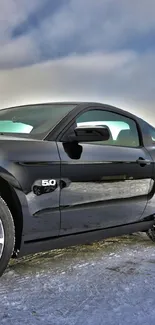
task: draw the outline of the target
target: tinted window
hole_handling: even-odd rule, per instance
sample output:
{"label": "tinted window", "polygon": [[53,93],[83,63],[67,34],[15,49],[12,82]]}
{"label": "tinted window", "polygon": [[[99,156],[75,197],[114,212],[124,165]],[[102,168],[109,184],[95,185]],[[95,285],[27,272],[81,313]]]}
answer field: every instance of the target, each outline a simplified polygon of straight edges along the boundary
{"label": "tinted window", "polygon": [[155,129],[150,127],[149,129],[149,133],[151,144],[155,145]]}
{"label": "tinted window", "polygon": [[145,140],[145,145],[151,146],[155,146],[155,128],[152,126],[146,123],[144,124],[143,125],[143,136]]}
{"label": "tinted window", "polygon": [[31,135],[35,138],[35,134],[43,134],[47,132],[51,129],[66,115],[75,107],[75,105],[53,104],[43,104],[39,105],[33,105],[17,107],[0,110],[0,133],[15,133]]}
{"label": "tinted window", "polygon": [[109,127],[111,135],[109,140],[105,142],[105,141],[102,142],[103,146],[105,144],[117,146],[121,146],[138,147],[139,145],[139,137],[136,124],[135,121],[122,115],[114,113],[109,111],[99,110],[89,110],[78,117],[76,121],[77,126],[88,125],[105,125]]}

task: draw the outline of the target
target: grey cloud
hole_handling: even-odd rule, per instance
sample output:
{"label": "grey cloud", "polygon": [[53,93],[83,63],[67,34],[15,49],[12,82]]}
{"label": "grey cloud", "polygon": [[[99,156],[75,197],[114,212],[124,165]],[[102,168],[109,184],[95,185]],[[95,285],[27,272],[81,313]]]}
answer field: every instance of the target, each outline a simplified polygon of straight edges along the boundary
{"label": "grey cloud", "polygon": [[[62,57],[74,54],[82,54],[97,51],[116,51],[116,49],[128,47],[129,40],[131,47],[139,46],[135,44],[140,37],[141,43],[146,41],[147,33],[155,31],[155,22],[154,18],[155,6],[155,0],[139,0],[135,1],[127,0],[84,0],[72,0],[68,1],[55,12],[51,12],[46,19],[40,17],[40,21],[36,29],[28,29],[28,33],[14,39],[10,39],[11,31],[16,27],[20,27],[32,12],[37,12],[37,8],[41,6],[41,0],[34,0],[30,2],[26,0],[15,0],[2,0],[0,15],[0,51],[4,52],[6,56],[1,56],[0,61],[0,69],[8,66],[14,68],[17,64],[15,57],[11,55],[12,49],[15,51],[15,46],[17,47],[18,57],[22,57],[18,64],[22,65],[23,61],[27,64],[53,58]],[[24,44],[23,39],[28,45],[28,37],[30,46],[28,57],[24,56],[22,47],[17,46],[22,42],[24,49]],[[7,16],[7,19],[2,18]],[[6,52],[9,47],[9,51]]]}
{"label": "grey cloud", "polygon": [[[36,38],[43,50],[43,55],[45,55],[44,46],[49,55],[56,56],[60,54],[63,55],[67,55],[74,52],[78,53],[82,53],[96,50],[97,51],[110,50],[121,47],[126,45],[128,38],[131,40],[146,34],[155,29],[154,13],[155,11],[155,4],[154,0],[142,1],[138,0],[135,2],[129,0],[125,1],[119,0],[100,0],[96,1],[92,0],[78,0],[71,0],[69,4],[62,8],[54,15],[43,21],[38,31],[34,32]],[[39,37],[41,33],[42,38]]]}
{"label": "grey cloud", "polygon": [[39,64],[24,68],[2,71],[0,75],[0,101],[1,107],[25,103],[60,100],[95,100],[115,104],[123,107],[141,115],[149,121],[155,120],[152,116],[155,100],[155,94],[153,80],[155,73],[155,60],[154,56],[150,54],[144,55],[140,57],[133,52],[118,52],[114,53],[97,53],[93,55],[75,56],[65,59],[50,61],[46,63]]}
{"label": "grey cloud", "polygon": [[5,44],[10,41],[12,28],[18,24],[22,23],[30,13],[34,11],[38,6],[40,4],[40,0],[26,1],[28,0],[1,0],[0,5],[0,45],[1,45]]}
{"label": "grey cloud", "polygon": [[0,51],[0,60],[1,68],[0,73],[1,75],[1,70],[6,69],[11,69],[14,67],[22,66],[30,64],[35,63],[39,61],[40,55],[39,50],[35,45],[33,41],[30,36],[23,36],[18,39],[11,41],[3,46]]}

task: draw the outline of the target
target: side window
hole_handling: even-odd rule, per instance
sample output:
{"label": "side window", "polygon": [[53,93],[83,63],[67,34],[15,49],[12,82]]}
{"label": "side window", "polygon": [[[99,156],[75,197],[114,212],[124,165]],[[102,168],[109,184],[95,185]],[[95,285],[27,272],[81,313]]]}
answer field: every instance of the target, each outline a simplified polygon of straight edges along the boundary
{"label": "side window", "polygon": [[109,145],[117,146],[138,147],[139,145],[139,137],[138,133],[137,126],[134,120],[131,119],[122,115],[112,112],[104,110],[94,109],[92,109],[86,112],[85,112],[79,116],[76,120],[76,122],[77,126],[90,125],[105,125],[109,127],[110,131],[110,137],[108,141],[99,142],[98,144]]}
{"label": "side window", "polygon": [[145,145],[151,146],[155,146],[155,128],[154,128],[150,125],[145,123],[143,129],[143,135],[145,139]]}
{"label": "side window", "polygon": [[152,145],[155,145],[155,129],[150,127],[149,129],[149,133],[150,139]]}

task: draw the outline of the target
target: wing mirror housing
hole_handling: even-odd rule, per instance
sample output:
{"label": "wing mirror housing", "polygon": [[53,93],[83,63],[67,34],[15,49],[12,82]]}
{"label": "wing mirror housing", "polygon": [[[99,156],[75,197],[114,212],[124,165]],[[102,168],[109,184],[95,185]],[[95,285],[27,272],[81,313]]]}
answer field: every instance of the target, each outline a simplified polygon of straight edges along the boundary
{"label": "wing mirror housing", "polygon": [[75,128],[72,133],[69,134],[63,138],[63,141],[68,142],[92,142],[101,141],[105,141],[109,140],[110,136],[110,132],[108,127],[106,126],[79,126]]}

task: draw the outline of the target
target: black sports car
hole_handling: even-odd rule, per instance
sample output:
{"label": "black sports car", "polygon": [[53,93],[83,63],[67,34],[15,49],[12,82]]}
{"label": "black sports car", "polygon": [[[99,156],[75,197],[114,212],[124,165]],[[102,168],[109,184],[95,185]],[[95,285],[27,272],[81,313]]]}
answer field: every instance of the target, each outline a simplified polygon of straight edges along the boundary
{"label": "black sports car", "polygon": [[7,108],[0,111],[0,276],[4,272],[11,257],[18,257],[28,254],[102,239],[108,237],[140,231],[146,232],[153,241],[155,237],[155,150],[155,129],[143,120],[127,112],[112,106],[96,103],[72,103],[50,103]]}

